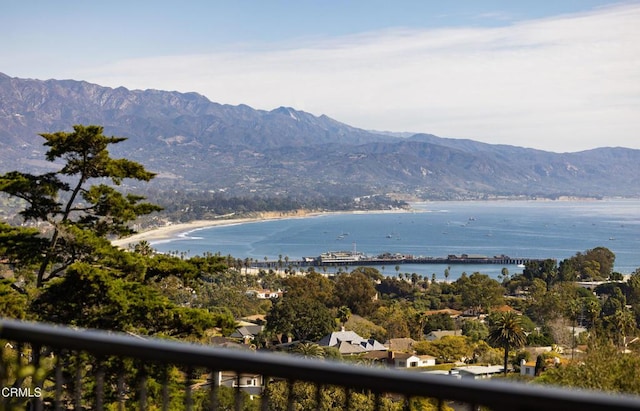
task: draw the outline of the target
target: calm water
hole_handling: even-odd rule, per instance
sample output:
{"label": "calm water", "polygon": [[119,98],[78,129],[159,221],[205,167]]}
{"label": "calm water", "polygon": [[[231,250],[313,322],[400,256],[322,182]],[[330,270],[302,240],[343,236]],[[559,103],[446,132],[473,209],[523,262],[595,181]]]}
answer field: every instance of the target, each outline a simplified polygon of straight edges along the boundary
{"label": "calm water", "polygon": [[[413,204],[414,211],[405,213],[337,214],[306,218],[268,221],[195,230],[172,240],[154,243],[154,247],[160,251],[187,251],[190,256],[210,252],[242,258],[277,260],[280,254],[296,260],[304,256],[318,256],[321,252],[356,249],[369,255],[376,255],[386,252],[438,257],[453,254],[477,254],[489,256],[504,254],[512,257],[553,258],[560,260],[598,246],[605,246],[616,254],[615,271],[630,273],[640,266],[640,200],[604,200],[579,202],[530,202],[518,201],[490,202],[430,202]],[[470,273],[479,271],[495,277],[500,273],[502,266],[482,266],[452,265],[450,279],[456,279],[464,271]],[[446,266],[432,265],[402,265],[400,271],[432,276],[443,279]],[[384,267],[384,273],[391,276],[397,272],[394,267]],[[507,266],[512,274],[521,270],[514,266]]]}

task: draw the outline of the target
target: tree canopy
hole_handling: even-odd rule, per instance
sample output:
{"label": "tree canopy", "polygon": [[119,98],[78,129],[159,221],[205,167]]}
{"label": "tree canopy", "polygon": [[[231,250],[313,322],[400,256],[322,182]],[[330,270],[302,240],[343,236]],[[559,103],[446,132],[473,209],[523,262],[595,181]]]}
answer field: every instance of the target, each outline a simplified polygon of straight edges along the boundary
{"label": "tree canopy", "polygon": [[[108,145],[124,142],[125,138],[104,136],[102,127],[75,125],[72,132],[58,132],[50,134],[41,134],[49,148],[45,155],[47,160],[55,164],[62,159],[62,167],[58,171],[37,175],[13,171],[0,176],[0,191],[26,201],[26,208],[20,212],[25,221],[44,222],[51,226],[50,235],[42,251],[42,257],[37,275],[37,287],[41,287],[45,281],[56,277],[87,252],[87,244],[77,241],[78,234],[89,230],[94,236],[104,238],[110,235],[121,236],[134,232],[127,224],[138,217],[159,210],[160,207],[142,201],[143,197],[132,194],[123,194],[114,188],[127,179],[149,181],[155,176],[138,163],[125,159],[114,159],[109,156]],[[110,180],[112,185],[105,184],[104,180]]]}

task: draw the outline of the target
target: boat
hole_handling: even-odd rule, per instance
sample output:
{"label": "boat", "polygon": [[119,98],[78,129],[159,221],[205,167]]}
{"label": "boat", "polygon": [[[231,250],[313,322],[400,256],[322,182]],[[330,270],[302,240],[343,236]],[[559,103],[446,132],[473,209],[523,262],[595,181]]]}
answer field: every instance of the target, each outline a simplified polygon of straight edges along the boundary
{"label": "boat", "polygon": [[322,253],[318,259],[320,263],[327,264],[338,263],[336,264],[345,263],[351,263],[360,261],[366,259],[367,257],[364,253],[353,251],[329,251],[331,252]]}

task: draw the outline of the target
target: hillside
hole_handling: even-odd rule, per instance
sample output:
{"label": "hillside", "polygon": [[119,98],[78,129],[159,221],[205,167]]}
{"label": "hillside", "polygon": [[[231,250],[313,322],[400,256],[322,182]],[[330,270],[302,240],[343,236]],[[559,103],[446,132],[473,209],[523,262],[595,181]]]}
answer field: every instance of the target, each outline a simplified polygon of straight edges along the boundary
{"label": "hillside", "polygon": [[378,193],[394,193],[413,197],[454,199],[493,196],[640,196],[640,151],[622,148],[604,148],[582,152],[561,154],[504,145],[491,145],[468,140],[447,139],[425,134],[408,137],[397,137],[351,127],[323,115],[317,116],[283,106],[272,111],[256,110],[245,105],[233,106],[215,103],[196,93],[183,93],[154,90],[128,90],[122,87],[114,89],[75,80],[37,80],[13,78],[0,73],[0,172],[18,169],[42,170],[52,166],[42,160],[44,149],[38,133],[69,130],[73,124],[97,124],[105,126],[105,133],[130,138],[113,154],[134,159],[160,175],[155,182],[156,187],[222,191],[240,195],[248,194],[301,196],[310,195],[364,195]]}

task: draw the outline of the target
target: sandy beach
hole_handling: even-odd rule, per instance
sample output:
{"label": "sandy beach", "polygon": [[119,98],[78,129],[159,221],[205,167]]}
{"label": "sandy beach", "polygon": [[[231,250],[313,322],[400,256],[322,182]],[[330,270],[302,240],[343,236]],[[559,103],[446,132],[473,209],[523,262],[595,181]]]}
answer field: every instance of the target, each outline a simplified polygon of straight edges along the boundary
{"label": "sandy beach", "polygon": [[111,241],[113,245],[122,248],[128,248],[130,244],[135,244],[141,241],[145,241],[152,242],[174,238],[181,234],[189,232],[196,229],[218,226],[240,224],[270,220],[282,219],[303,218],[321,215],[350,213],[354,214],[408,212],[406,210],[396,210],[360,211],[329,212],[302,210],[289,212],[266,212],[258,213],[254,216],[239,218],[224,218],[208,220],[197,220],[186,223],[168,223],[167,225],[140,232],[131,236]]}
{"label": "sandy beach", "polygon": [[240,218],[230,218],[206,220],[197,220],[186,223],[168,223],[167,225],[140,232],[131,236],[111,241],[113,245],[122,248],[128,248],[130,244],[135,244],[141,241],[145,241],[152,242],[174,238],[179,235],[196,229],[209,227],[239,224],[261,221],[270,220],[292,218],[301,218],[324,214],[321,212],[311,212],[303,210],[286,213],[277,212],[271,213],[270,212],[260,213],[255,216]]}

